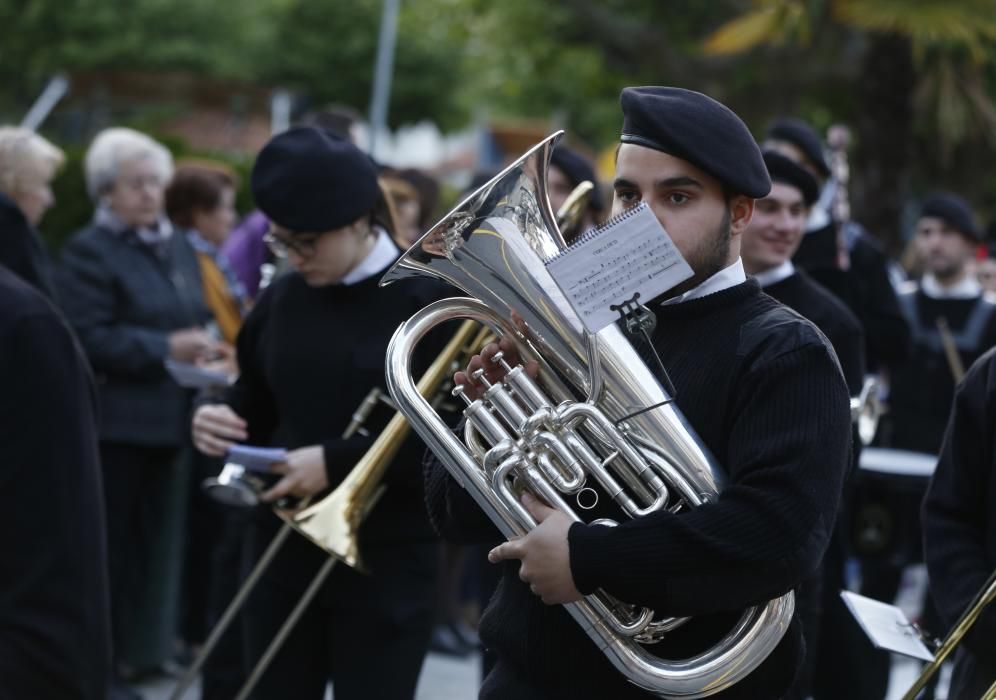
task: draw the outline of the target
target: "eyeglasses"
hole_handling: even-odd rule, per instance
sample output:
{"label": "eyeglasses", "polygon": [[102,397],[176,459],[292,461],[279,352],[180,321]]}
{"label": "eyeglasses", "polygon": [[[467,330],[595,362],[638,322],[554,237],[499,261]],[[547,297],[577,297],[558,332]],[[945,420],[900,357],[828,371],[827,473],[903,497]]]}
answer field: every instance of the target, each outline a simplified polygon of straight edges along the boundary
{"label": "eyeglasses", "polygon": [[289,252],[293,252],[300,257],[307,258],[315,255],[317,243],[322,234],[318,233],[309,233],[295,234],[286,237],[277,235],[271,228],[263,237],[264,242],[275,256],[279,258],[286,258]]}

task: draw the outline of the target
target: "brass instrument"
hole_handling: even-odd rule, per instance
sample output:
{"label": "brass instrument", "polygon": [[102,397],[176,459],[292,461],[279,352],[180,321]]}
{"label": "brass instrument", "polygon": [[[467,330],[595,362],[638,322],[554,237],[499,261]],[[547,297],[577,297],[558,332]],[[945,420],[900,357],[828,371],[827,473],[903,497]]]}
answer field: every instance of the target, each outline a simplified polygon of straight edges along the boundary
{"label": "brass instrument", "polygon": [[565,241],[568,245],[582,232],[581,228],[592,196],[595,190],[595,184],[589,180],[585,180],[577,185],[568,196],[556,213],[556,223]]}
{"label": "brass instrument", "polygon": [[[362,568],[358,547],[357,537],[359,526],[383,490],[381,482],[384,473],[411,429],[405,416],[398,412],[391,420],[365,454],[336,489],[316,504],[297,509],[277,508],[276,512],[279,517],[315,544],[351,567]],[[451,373],[455,362],[465,353],[477,333],[477,324],[468,321],[463,323],[445,348],[422,377],[416,388],[422,397],[432,395]]]}
{"label": "brass instrument", "polygon": [[[276,506],[274,510],[284,523],[211,632],[198,657],[173,691],[170,700],[180,700],[274,558],[291,532],[295,530],[330,554],[236,696],[240,700],[248,696],[338,561],[342,561],[352,567],[362,569],[357,537],[360,526],[382,492],[381,478],[409,433],[409,426],[403,415],[397,412],[375,441],[338,487],[313,506],[306,498],[295,508]],[[429,397],[436,392],[453,368],[479,348],[486,335],[474,322],[463,323],[420,380],[416,390]],[[231,480],[226,479],[222,493],[235,494],[232,501],[246,506],[258,503],[258,495],[264,485],[251,480],[251,475],[236,465],[225,465],[231,469]],[[358,431],[359,426],[378,401],[376,393],[370,392],[344,433],[345,438]]]}
{"label": "brass instrument", "polygon": [[[996,571],[994,571],[969,605],[937,650],[934,660],[925,666],[921,674],[910,688],[903,696],[902,700],[914,700],[927,684],[943,663],[966,635],[985,608],[996,600]],[[996,696],[996,679],[983,697],[983,700],[993,700]]]}
{"label": "brass instrument", "polygon": [[[523,535],[536,525],[515,494],[524,486],[575,520],[581,520],[567,500],[575,499],[580,509],[590,508],[599,495],[589,480],[613,497],[623,511],[634,517],[664,509],[673,512],[695,507],[717,497],[722,485],[723,473],[619,327],[612,325],[595,335],[587,334],[543,264],[565,246],[546,193],[548,160],[561,131],[541,142],[464,201],[416,243],[383,278],[382,285],[412,275],[437,276],[474,297],[436,301],[398,328],[388,350],[387,385],[395,402],[440,461],[507,537]],[[645,649],[685,622],[685,618],[656,619],[653,611],[626,604],[601,591],[564,607],[610,661],[631,683],[661,696],[687,698],[709,696],[731,686],[753,671],[779,643],[793,615],[793,593],[746,610],[731,631],[715,646],[687,659],[663,659]],[[411,361],[416,344],[437,325],[455,318],[471,318],[491,328],[499,337],[513,339],[523,361],[537,360],[540,373],[535,381],[521,366],[508,367],[505,380],[487,389],[482,400],[468,401],[464,439],[458,438],[419,394],[411,377]]]}

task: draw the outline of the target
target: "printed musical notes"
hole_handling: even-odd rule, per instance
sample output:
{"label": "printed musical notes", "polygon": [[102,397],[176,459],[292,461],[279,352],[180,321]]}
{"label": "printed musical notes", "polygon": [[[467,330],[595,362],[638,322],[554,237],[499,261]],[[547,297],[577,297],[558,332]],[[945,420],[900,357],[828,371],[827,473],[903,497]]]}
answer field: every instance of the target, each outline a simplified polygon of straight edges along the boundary
{"label": "printed musical notes", "polygon": [[691,276],[693,272],[653,213],[644,203],[582,236],[579,240],[546,263],[548,269],[587,329],[594,334],[619,318],[618,312],[610,310],[610,306],[619,304],[639,292],[641,300],[649,301]]}

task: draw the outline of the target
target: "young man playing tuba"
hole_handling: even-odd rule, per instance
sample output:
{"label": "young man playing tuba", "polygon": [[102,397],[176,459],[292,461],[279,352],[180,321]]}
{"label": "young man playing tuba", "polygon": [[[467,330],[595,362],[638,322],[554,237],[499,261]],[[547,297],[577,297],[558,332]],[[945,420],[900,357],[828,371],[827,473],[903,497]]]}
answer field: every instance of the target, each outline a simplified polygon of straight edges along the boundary
{"label": "young man playing tuba", "polygon": [[[624,119],[613,186],[612,215],[646,202],[695,273],[693,277],[647,305],[658,321],[651,340],[676,389],[676,404],[728,474],[728,483],[713,503],[675,513],[660,511],[609,527],[577,523],[528,494],[522,502],[539,524],[525,536],[495,547],[488,558],[504,569],[501,584],[481,620],[481,640],[498,655],[498,663],[481,688],[481,698],[641,698],[654,696],[626,681],[560,606],[600,589],[628,603],[652,608],[658,616],[695,617],[648,649],[663,658],[688,658],[712,646],[735,625],[743,609],[784,595],[815,571],[830,536],[850,447],[849,394],[832,348],[813,325],[761,292],[759,284],[746,278],[740,256],[740,238],[752,218],[755,199],[766,196],[771,184],[761,154],[745,125],[731,110],[704,95],[674,87],[625,88],[621,98]],[[429,465],[426,473],[427,499],[433,523],[445,536],[466,541],[496,539],[496,530],[440,464]],[[781,698],[791,687],[805,652],[798,621],[794,620],[776,648],[749,676],[714,696],[724,698]],[[488,381],[498,381],[504,372],[490,361],[499,347],[490,345],[454,378],[473,396],[481,390],[469,377],[484,366]],[[589,514],[619,518],[612,505],[602,504]],[[515,351],[503,342],[506,358]]]}

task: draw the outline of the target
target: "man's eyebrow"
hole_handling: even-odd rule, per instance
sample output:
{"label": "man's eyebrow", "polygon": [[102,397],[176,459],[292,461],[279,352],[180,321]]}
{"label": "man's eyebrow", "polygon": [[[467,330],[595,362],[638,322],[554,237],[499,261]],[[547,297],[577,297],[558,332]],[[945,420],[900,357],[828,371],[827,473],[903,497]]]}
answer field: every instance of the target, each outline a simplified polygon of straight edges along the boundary
{"label": "man's eyebrow", "polygon": [[620,188],[626,188],[637,189],[637,185],[633,182],[621,177],[615,179],[613,183],[613,187],[617,189]]}
{"label": "man's eyebrow", "polygon": [[689,176],[674,176],[676,177],[666,178],[655,182],[655,188],[662,189],[676,187],[695,187],[701,189],[705,189],[701,182]]}

